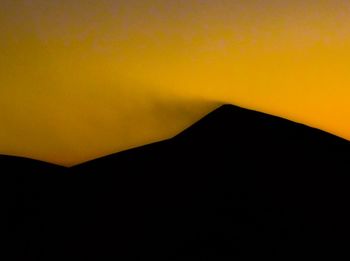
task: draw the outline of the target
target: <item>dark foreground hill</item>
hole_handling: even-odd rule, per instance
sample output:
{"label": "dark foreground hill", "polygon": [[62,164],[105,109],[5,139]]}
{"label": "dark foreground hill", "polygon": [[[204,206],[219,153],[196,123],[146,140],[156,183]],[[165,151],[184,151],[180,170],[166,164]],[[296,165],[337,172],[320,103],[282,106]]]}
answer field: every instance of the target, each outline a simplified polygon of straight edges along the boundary
{"label": "dark foreground hill", "polygon": [[88,162],[69,169],[34,161],[4,156],[0,158],[0,170],[6,189],[5,202],[7,238],[6,249],[14,260],[231,260],[273,258],[283,260],[293,258],[349,258],[349,208],[350,142],[319,130],[276,117],[226,104],[217,109],[189,128],[172,139],[126,151]]}

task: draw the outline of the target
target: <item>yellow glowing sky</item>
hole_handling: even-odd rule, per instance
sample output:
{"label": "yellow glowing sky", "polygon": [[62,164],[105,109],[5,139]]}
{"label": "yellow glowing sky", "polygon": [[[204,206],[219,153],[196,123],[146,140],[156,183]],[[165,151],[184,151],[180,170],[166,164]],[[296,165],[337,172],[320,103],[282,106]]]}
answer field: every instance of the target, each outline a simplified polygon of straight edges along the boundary
{"label": "yellow glowing sky", "polygon": [[350,140],[350,1],[344,0],[284,0],[237,1],[233,0],[130,0],[119,1],[105,0],[0,0],[0,154],[25,156],[68,166],[104,155],[170,137],[183,129],[222,103],[231,103],[277,115],[317,127]]}

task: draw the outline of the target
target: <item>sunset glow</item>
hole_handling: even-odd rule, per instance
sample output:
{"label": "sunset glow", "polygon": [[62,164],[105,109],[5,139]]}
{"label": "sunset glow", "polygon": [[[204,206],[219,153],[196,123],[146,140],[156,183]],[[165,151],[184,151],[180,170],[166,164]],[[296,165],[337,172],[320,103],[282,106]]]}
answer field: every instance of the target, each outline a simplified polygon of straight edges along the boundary
{"label": "sunset glow", "polygon": [[124,0],[75,1],[67,0],[1,0],[0,5],[0,154],[24,156],[68,166],[101,156],[171,137],[179,132],[219,105],[226,102],[280,116],[328,131],[350,140],[350,2],[343,0],[300,1],[296,0],[277,1],[273,0],[256,1],[210,0]]}

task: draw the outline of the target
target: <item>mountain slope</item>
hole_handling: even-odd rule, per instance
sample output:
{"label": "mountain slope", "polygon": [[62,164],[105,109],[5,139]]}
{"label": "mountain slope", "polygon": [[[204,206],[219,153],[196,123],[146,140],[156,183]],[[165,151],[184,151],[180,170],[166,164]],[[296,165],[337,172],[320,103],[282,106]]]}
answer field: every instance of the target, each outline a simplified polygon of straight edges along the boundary
{"label": "mountain slope", "polygon": [[13,237],[23,241],[15,254],[24,256],[26,260],[61,260],[68,257],[77,260],[107,260],[111,259],[142,260],[149,258],[156,260],[227,260],[263,257],[284,259],[303,256],[316,257],[348,255],[347,250],[349,190],[348,186],[350,143],[331,134],[280,118],[230,105],[223,105],[174,138],[101,158],[68,169],[52,167],[55,175],[51,175],[49,171],[39,179],[33,178],[31,172],[24,185],[17,188],[16,193],[25,193],[26,202],[21,206],[22,212],[14,212],[25,219],[19,227],[16,219],[12,219]]}

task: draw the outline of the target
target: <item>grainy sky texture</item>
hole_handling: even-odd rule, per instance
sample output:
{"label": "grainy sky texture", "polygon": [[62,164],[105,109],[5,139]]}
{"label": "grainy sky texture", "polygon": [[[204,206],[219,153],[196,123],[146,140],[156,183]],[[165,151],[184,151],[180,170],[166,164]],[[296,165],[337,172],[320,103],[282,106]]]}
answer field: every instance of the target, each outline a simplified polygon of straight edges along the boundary
{"label": "grainy sky texture", "polygon": [[24,156],[68,166],[101,156],[166,138],[177,133],[222,103],[231,103],[277,115],[317,127],[350,140],[350,1],[342,0],[280,0],[241,0],[127,0],[121,1],[99,0],[0,0],[0,153]]}

